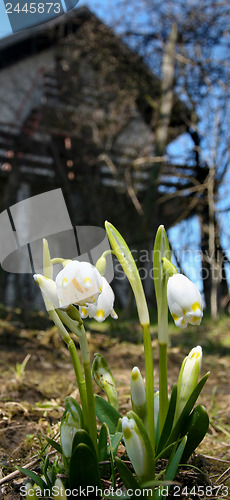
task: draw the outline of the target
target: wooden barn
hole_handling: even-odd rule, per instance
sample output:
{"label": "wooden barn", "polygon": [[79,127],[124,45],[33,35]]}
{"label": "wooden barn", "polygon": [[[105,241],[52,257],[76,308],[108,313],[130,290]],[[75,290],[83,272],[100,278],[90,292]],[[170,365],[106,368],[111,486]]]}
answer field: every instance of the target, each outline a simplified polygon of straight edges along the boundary
{"label": "wooden barn", "polygon": [[[124,233],[130,242],[140,246],[147,245],[156,225],[156,213],[161,213],[159,222],[170,228],[185,209],[188,216],[194,207],[187,200],[176,197],[169,201],[165,195],[176,175],[177,190],[191,187],[188,175],[181,180],[180,169],[167,163],[156,145],[156,130],[158,126],[162,93],[161,81],[153,74],[140,57],[129,48],[106,26],[84,7],[70,12],[46,24],[17,33],[0,41],[0,96],[1,106],[0,129],[0,212],[22,200],[61,187],[67,205],[72,224],[103,226],[105,219],[110,220]],[[174,95],[165,146],[189,128],[189,113],[184,104]],[[2,278],[2,301],[5,293],[4,278]],[[166,199],[161,203],[163,194]]]}

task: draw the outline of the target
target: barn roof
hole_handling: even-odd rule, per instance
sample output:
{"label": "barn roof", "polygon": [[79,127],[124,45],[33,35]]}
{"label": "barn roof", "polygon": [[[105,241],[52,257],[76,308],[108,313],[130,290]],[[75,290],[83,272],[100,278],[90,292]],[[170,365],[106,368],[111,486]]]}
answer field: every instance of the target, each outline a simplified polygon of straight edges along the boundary
{"label": "barn roof", "polygon": [[[140,56],[135,53],[116,35],[86,8],[82,7],[65,14],[47,23],[20,32],[0,40],[0,70],[11,67],[24,60],[53,47],[55,48],[55,57],[59,56],[61,61],[57,65],[54,75],[48,75],[48,90],[39,109],[33,109],[14,138],[12,125],[7,123],[7,130],[2,129],[0,136],[0,158],[2,149],[4,162],[5,149],[12,151],[18,148],[17,167],[29,182],[33,182],[36,171],[40,178],[43,187],[44,183],[41,173],[47,174],[48,169],[51,184],[58,177],[55,169],[52,179],[51,174],[58,164],[50,150],[50,141],[36,140],[33,129],[45,133],[48,123],[52,140],[58,142],[58,151],[63,165],[66,151],[64,138],[67,134],[75,139],[72,143],[72,154],[77,160],[76,174],[65,165],[66,176],[72,175],[77,182],[75,188],[80,184],[82,171],[92,173],[94,168],[103,175],[103,187],[112,182],[123,192],[124,188],[124,178],[121,183],[118,176],[112,172],[106,160],[99,169],[98,159],[108,153],[121,168],[123,177],[123,155],[122,150],[128,134],[134,136],[135,147],[142,133],[135,124],[135,108],[128,102],[132,100],[145,123],[145,131],[154,132],[157,121],[161,91],[161,82],[152,72]],[[82,121],[88,111],[91,122],[92,115],[89,102],[93,95],[96,101],[98,88],[106,106],[103,128],[97,114],[96,125],[101,136],[95,138],[83,130],[86,124]],[[184,103],[175,95],[168,137],[168,143],[185,131],[189,117],[189,112]],[[144,171],[139,174],[133,166],[134,174],[141,175],[140,180],[135,181],[135,188],[142,199],[148,187],[149,174]],[[108,150],[107,119],[111,119],[113,114],[115,133],[111,132],[113,140]],[[106,74],[107,89],[100,89],[100,74]],[[8,177],[8,169],[12,167],[7,163],[0,175],[6,181]],[[119,128],[123,121],[128,115],[125,131],[121,139]],[[69,106],[70,84],[74,95],[74,110]],[[69,64],[68,72],[62,68],[62,55]],[[166,218],[171,223],[172,204]],[[126,104],[130,114],[121,113]],[[94,79],[96,72],[98,80],[91,85],[90,78]],[[50,160],[50,153],[52,157],[52,164],[46,165],[45,160]],[[119,105],[114,116],[114,103]],[[88,72],[88,68],[94,71],[93,75]],[[8,140],[6,148],[1,146]],[[64,131],[63,122],[68,127]],[[59,102],[55,95],[61,96]],[[78,84],[80,92],[76,92]],[[57,90],[57,95],[51,93]],[[63,184],[63,178],[59,181]]]}

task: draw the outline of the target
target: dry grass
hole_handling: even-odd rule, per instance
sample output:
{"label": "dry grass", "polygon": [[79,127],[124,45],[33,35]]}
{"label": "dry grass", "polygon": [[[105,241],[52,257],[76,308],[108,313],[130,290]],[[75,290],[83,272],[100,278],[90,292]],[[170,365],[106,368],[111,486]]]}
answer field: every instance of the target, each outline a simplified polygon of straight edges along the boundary
{"label": "dry grass", "polygon": [[[17,464],[23,465],[35,459],[44,441],[41,435],[45,434],[54,435],[57,431],[57,425],[63,412],[64,397],[71,394],[78,398],[74,377],[68,352],[60,340],[57,330],[51,326],[44,314],[34,314],[28,318],[26,326],[19,311],[2,308],[0,324],[0,380],[1,388],[0,411],[0,482],[2,482],[2,498],[8,500],[20,498],[18,492],[22,479],[20,475],[4,483],[4,477],[14,471]],[[171,386],[176,382],[183,358],[194,345],[202,344],[204,355],[202,373],[210,370],[211,374],[200,399],[209,411],[210,419],[209,432],[197,452],[204,457],[195,463],[202,468],[212,485],[226,485],[230,494],[230,356],[229,318],[224,318],[215,324],[207,320],[199,329],[193,328],[182,333],[171,326],[171,346],[169,350],[169,382]],[[135,320],[107,323],[108,332],[105,331],[106,325],[100,326],[91,321],[88,324],[88,335],[91,354],[101,352],[109,363],[117,383],[120,403],[120,411],[124,413],[130,408],[129,381],[131,369],[135,364],[144,372],[143,347],[141,341],[141,331]],[[155,369],[155,383],[158,384],[158,359],[156,327],[152,327]],[[194,478],[195,472],[186,471],[187,482],[189,473]],[[23,368],[23,361],[28,354],[27,362]],[[183,482],[183,471],[178,479]]]}

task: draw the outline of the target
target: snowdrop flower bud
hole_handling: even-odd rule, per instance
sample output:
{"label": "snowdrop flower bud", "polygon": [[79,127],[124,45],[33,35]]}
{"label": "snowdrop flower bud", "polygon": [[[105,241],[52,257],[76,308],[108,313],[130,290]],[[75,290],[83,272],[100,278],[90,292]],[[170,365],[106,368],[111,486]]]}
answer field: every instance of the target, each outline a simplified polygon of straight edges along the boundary
{"label": "snowdrop flower bud", "polygon": [[100,388],[106,392],[109,402],[114,408],[118,410],[118,397],[115,382],[112,373],[106,360],[102,355],[96,353],[92,368],[92,374],[95,381]]}
{"label": "snowdrop flower bud", "polygon": [[135,366],[132,370],[131,377],[130,385],[131,387],[131,397],[132,405],[133,409],[138,416],[144,421],[144,418],[145,420],[147,414],[146,397],[144,381],[140,372],[139,368]]}
{"label": "snowdrop flower bud", "polygon": [[195,388],[197,384],[202,362],[202,347],[198,346],[193,348],[185,358],[182,364],[178,380],[177,389],[177,401],[175,415],[175,421],[178,419],[184,407]]}
{"label": "snowdrop flower bud", "polygon": [[86,306],[80,308],[80,312],[82,319],[87,317],[92,318],[99,322],[103,322],[109,315],[116,320],[118,317],[114,310],[113,305],[114,307],[114,301],[115,297],[112,289],[106,279],[103,277],[101,278],[102,286],[102,291],[99,296],[96,304],[86,304]]}
{"label": "snowdrop flower bud", "polygon": [[42,292],[45,296],[51,302],[55,308],[59,308],[59,299],[58,299],[56,283],[51,279],[47,278],[42,275],[38,274],[34,274],[34,279],[39,286]]}
{"label": "snowdrop flower bud", "polygon": [[39,498],[35,491],[34,487],[31,482],[27,482],[25,486],[25,494],[26,492],[25,500],[31,500],[29,499],[36,500]]}
{"label": "snowdrop flower bud", "polygon": [[97,260],[96,265],[96,269],[100,272],[101,276],[104,276],[106,269],[106,259],[104,255],[103,255]]}
{"label": "snowdrop flower bud", "polygon": [[199,325],[203,316],[203,308],[202,299],[200,293],[195,284],[190,281],[187,277],[181,274],[175,274],[168,279],[167,290],[167,295],[168,305],[176,326],[184,329],[187,325],[189,323],[193,325]]}
{"label": "snowdrop flower bud", "polygon": [[53,492],[55,500],[67,500],[67,497],[65,492],[65,488],[60,478],[57,478],[55,481],[53,489]]}
{"label": "snowdrop flower bud", "polygon": [[56,278],[57,292],[59,300],[59,307],[66,307],[71,304],[84,305],[87,303],[96,303],[98,297],[102,289],[102,278],[100,274],[94,266],[87,262],[69,261],[65,266],[58,274]]}
{"label": "snowdrop flower bud", "polygon": [[136,473],[138,477],[143,477],[145,476],[148,460],[147,454],[144,441],[134,419],[130,418],[124,417],[122,419],[122,429],[124,437],[127,452]]}

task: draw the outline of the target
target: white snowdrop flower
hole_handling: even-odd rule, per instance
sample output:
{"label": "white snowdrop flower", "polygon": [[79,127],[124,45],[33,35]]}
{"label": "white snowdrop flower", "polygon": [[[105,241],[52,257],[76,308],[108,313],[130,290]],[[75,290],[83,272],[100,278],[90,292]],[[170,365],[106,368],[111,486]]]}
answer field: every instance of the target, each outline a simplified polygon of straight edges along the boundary
{"label": "white snowdrop flower", "polygon": [[110,315],[112,318],[117,319],[117,315],[114,310],[114,302],[115,298],[114,293],[111,287],[105,278],[101,276],[102,284],[102,290],[98,298],[96,303],[92,304],[89,303],[82,307],[80,307],[80,313],[82,318],[87,318],[85,317],[94,318],[97,322],[102,322]]}
{"label": "white snowdrop flower", "polygon": [[59,272],[56,278],[57,292],[59,300],[59,307],[66,307],[71,304],[81,305],[83,306],[87,303],[96,303],[99,295],[102,290],[102,278],[100,274],[94,266],[87,262],[71,261]]}
{"label": "white snowdrop flower", "polygon": [[175,274],[168,279],[167,290],[167,295],[168,305],[172,316],[176,325],[181,328],[185,328],[189,322],[191,325],[199,325],[203,316],[203,307],[201,295],[198,289],[195,284],[190,281],[187,277],[181,274]]}

